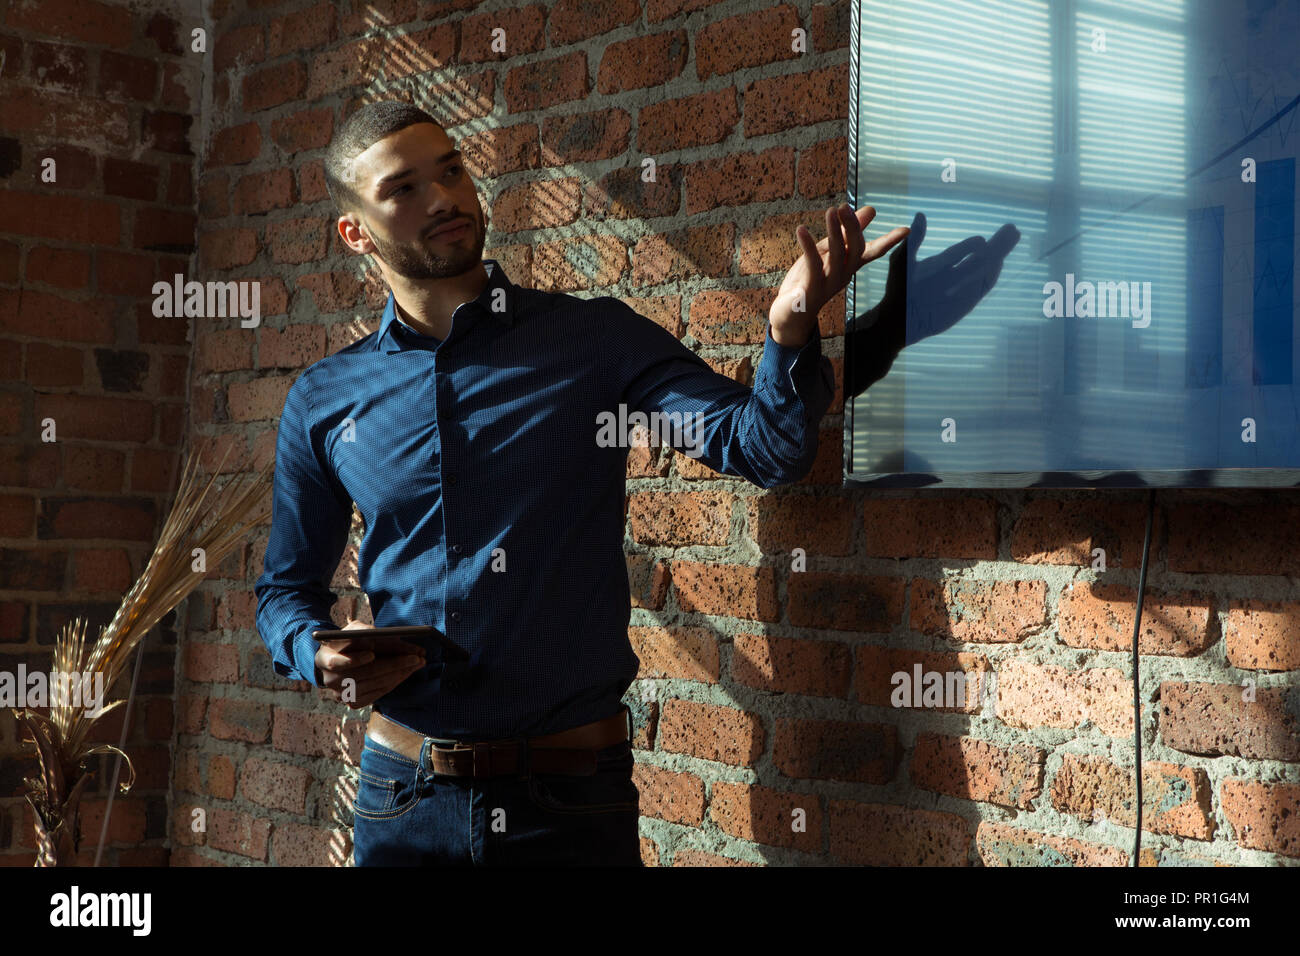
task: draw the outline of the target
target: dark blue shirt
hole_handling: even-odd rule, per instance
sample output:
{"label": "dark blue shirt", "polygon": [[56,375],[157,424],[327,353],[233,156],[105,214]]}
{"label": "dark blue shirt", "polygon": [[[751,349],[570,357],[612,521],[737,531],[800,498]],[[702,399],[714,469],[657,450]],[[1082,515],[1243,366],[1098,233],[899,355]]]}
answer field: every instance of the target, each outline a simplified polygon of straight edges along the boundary
{"label": "dark blue shirt", "polygon": [[288,392],[278,430],[270,537],[257,583],[257,625],[279,675],[315,682],[313,628],[332,629],[330,583],[347,541],[354,501],[364,521],[357,575],[377,625],[432,624],[471,655],[464,672],[445,681],[437,659],[374,703],[379,712],[428,736],[491,739],[556,732],[614,714],[640,667],[628,637],[631,601],[624,549],[627,440],[634,412],[676,414],[682,430],[659,424],[664,442],[722,472],[766,488],[799,480],[810,471],[817,449],[817,425],[833,398],[833,373],[816,330],[803,348],[781,347],[768,333],[752,389],[720,374],[665,329],[610,295],[588,299],[515,286],[495,259],[486,259],[489,283],[473,301],[458,305],[446,340],[423,335],[397,319],[391,293],[378,330],[306,368]]}

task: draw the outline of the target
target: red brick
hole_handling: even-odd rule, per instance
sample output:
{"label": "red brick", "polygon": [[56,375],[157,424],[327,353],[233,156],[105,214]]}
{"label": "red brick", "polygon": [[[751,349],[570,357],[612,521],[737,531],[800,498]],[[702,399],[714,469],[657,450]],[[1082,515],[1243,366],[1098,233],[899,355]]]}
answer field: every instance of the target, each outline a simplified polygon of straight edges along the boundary
{"label": "red brick", "polygon": [[203,682],[239,683],[239,648],[230,644],[200,643],[191,642],[185,646],[184,657],[185,676],[188,681]]}
{"label": "red brick", "polygon": [[258,702],[224,698],[213,700],[210,710],[209,728],[212,735],[219,739],[245,741],[251,743],[264,743],[267,739],[271,724],[270,705]]}
{"label": "red brick", "polygon": [[106,201],[59,195],[0,191],[0,218],[7,223],[7,227],[18,234],[54,239],[64,242],[94,245],[117,245],[120,238],[119,206]]}
{"label": "red brick", "polygon": [[19,86],[8,82],[0,91],[0,112],[5,130],[11,133],[22,133],[59,141],[78,140],[101,140],[109,145],[125,147],[133,140],[128,107],[74,94]]}
{"label": "red brick", "polygon": [[258,250],[257,234],[254,230],[245,228],[231,228],[204,232],[199,237],[199,257],[205,269],[222,270],[251,263],[256,257]]}
{"label": "red brick", "polygon": [[98,88],[99,95],[112,99],[123,99],[147,102],[152,101],[157,84],[158,72],[157,66],[153,60],[109,50],[103,50],[100,54],[99,83]]}
{"label": "red brick", "polygon": [[634,493],[628,497],[628,518],[634,540],[645,545],[725,545],[730,535],[731,515],[736,496],[720,491],[700,492],[662,492]]}
{"label": "red brick", "polygon": [[320,148],[327,146],[332,139],[334,126],[334,112],[332,108],[326,107],[318,109],[303,110],[273,120],[271,126],[271,138],[281,149],[288,153]]}
{"label": "red brick", "polygon": [[275,709],[272,743],[275,749],[282,752],[344,760],[354,766],[360,753],[364,732],[364,723],[354,720],[341,723],[341,717],[323,713],[311,713],[279,707]]}
{"label": "red brick", "polygon": [[942,498],[871,498],[864,501],[864,524],[866,535],[866,554],[872,557],[889,558],[938,557],[980,560],[996,560],[998,556],[998,506],[995,500],[972,496]]}
{"label": "red brick", "polygon": [[260,130],[256,123],[251,122],[221,130],[213,138],[208,157],[209,166],[235,165],[249,162],[259,155],[261,148],[261,137]]}
{"label": "red brick", "polygon": [[627,250],[622,239],[615,235],[587,234],[546,242],[535,242],[533,280],[535,288],[541,291],[556,292],[567,290],[598,288],[616,283],[627,270]]}
{"label": "red brick", "polygon": [[311,50],[326,46],[335,40],[335,9],[332,3],[321,3],[314,6],[278,17],[270,21],[268,28],[267,48],[270,56],[275,57],[302,50]]}
{"label": "red brick", "polygon": [[206,792],[220,799],[227,800],[233,799],[235,792],[235,766],[233,760],[225,755],[212,755],[207,764],[207,781]]}
{"label": "red brick", "polygon": [[269,821],[243,812],[214,807],[208,815],[209,831],[207,845],[213,848],[237,854],[261,861],[266,861],[271,828]]}
{"label": "red brick", "polygon": [[1015,643],[1039,633],[1049,623],[1046,582],[1040,581],[1007,580],[1001,581],[966,581],[946,576],[942,584],[919,578],[912,581],[910,627],[920,632],[959,642]]}
{"label": "red brick", "polygon": [[227,31],[217,38],[213,52],[213,66],[218,71],[224,71],[242,60],[245,65],[263,62],[265,54],[265,48],[262,25],[253,24]]}
{"label": "red brick", "polygon": [[236,422],[271,420],[278,418],[283,408],[288,391],[295,377],[290,375],[256,379],[243,383],[231,383],[227,389],[230,420]]}
{"label": "red brick", "polygon": [[234,191],[232,212],[236,215],[245,215],[251,213],[263,213],[276,208],[287,208],[296,202],[293,174],[288,168],[278,168],[266,172],[249,174],[240,179]]}
{"label": "red brick", "polygon": [[111,344],[115,337],[111,311],[108,304],[100,301],[76,302],[31,289],[19,293],[11,290],[0,290],[0,330],[17,334],[73,342],[90,342],[100,344]]}
{"label": "red brick", "polygon": [[792,778],[837,780],[884,785],[895,778],[901,755],[897,729],[889,724],[832,720],[776,719],[773,743],[773,764],[783,776]]}
{"label": "red brick", "polygon": [[327,250],[330,224],[318,217],[275,221],[266,228],[266,242],[274,262],[295,264],[315,261],[324,257]]}
{"label": "red brick", "polygon": [[663,702],[658,734],[659,750],[686,754],[702,759],[716,761],[737,766],[753,767],[762,752],[765,735],[759,716],[732,708],[672,699]]}
{"label": "red brick", "polygon": [[262,326],[258,332],[258,359],[255,365],[241,366],[267,370],[274,368],[305,368],[327,355],[325,330],[321,326],[312,324],[297,324],[279,330]]}
{"label": "red brick", "polygon": [[7,283],[17,282],[19,274],[20,247],[14,243],[0,240],[0,282]]}
{"label": "red brick", "polygon": [[97,268],[97,292],[106,295],[123,295],[153,298],[152,287],[159,280],[159,271],[156,267],[154,257],[99,249],[96,254]]}
{"label": "red brick", "polygon": [[36,499],[29,495],[7,495],[0,495],[0,537],[15,538],[24,538],[33,535],[35,531]]}
{"label": "red brick", "polygon": [[846,192],[847,138],[841,136],[802,148],[799,153],[796,177],[798,195],[803,198],[812,199],[825,197],[838,199]]}
{"label": "red brick", "polygon": [[1088,720],[1103,734],[1113,737],[1131,737],[1133,730],[1133,683],[1124,677],[1125,672],[1111,668],[1094,668],[1078,671],[1051,665],[1039,665],[1013,658],[1005,658],[1000,662],[997,674],[997,717],[1009,726],[1025,729],[1033,727],[1076,728]]}
{"label": "red brick", "polygon": [[641,153],[659,153],[719,143],[728,137],[736,127],[740,117],[735,87],[729,85],[721,89],[694,94],[647,105],[640,110],[637,123],[638,133],[637,147]]}
{"label": "red brick", "polygon": [[631,127],[631,117],[624,109],[610,108],[585,113],[544,117],[541,135],[543,158],[548,166],[612,158],[627,152]]}
{"label": "red brick", "polygon": [[383,50],[383,69],[387,80],[391,82],[416,74],[425,74],[434,70],[444,70],[450,67],[455,59],[456,41],[456,24],[443,23],[435,26],[405,34],[398,37]]}
{"label": "red brick", "polygon": [[197,221],[195,214],[189,210],[173,209],[143,208],[136,212],[134,232],[134,244],[136,248],[170,252],[191,252],[194,248],[194,240]]}
{"label": "red brick", "polygon": [[29,282],[44,283],[67,289],[82,289],[88,285],[90,273],[90,254],[84,251],[38,246],[28,251],[25,279]]}
{"label": "red brick", "polygon": [[560,0],[549,9],[550,43],[554,46],[561,46],[579,42],[636,21],[641,17],[640,4],[635,0],[607,0],[601,3],[593,3],[588,0]]}
{"label": "red brick", "polygon": [[70,446],[65,449],[64,468],[65,488],[90,490],[116,494],[122,492],[125,463],[124,452],[107,449]]}
{"label": "red brick", "polygon": [[1221,800],[1224,812],[1240,846],[1277,853],[1292,857],[1300,857],[1300,785],[1289,783],[1268,783],[1227,777],[1221,785]]}
{"label": "red brick", "polygon": [[754,620],[777,621],[780,613],[773,568],[710,564],[674,559],[670,568],[674,588],[679,606],[682,610]]}
{"label": "red brick", "polygon": [[[507,126],[495,126],[472,133],[459,139],[457,143],[466,166],[475,177],[499,176],[505,173],[538,167],[541,163],[538,129],[536,123],[523,122]],[[512,277],[516,275],[516,270],[509,270]]]}
{"label": "red brick", "polygon": [[805,54],[793,49],[793,31],[801,26],[799,10],[787,4],[714,21],[698,31],[695,38],[695,61],[697,77],[702,82],[712,76],[790,59],[797,59]]}
{"label": "red brick", "polygon": [[977,850],[984,865],[988,867],[1016,866],[1089,867],[1107,866],[1112,867],[1128,866],[1129,862],[1128,854],[1117,848],[1088,843],[1079,840],[1027,830],[985,820],[979,823],[976,833]]}
{"label": "red brick", "polygon": [[[513,68],[506,75],[503,91],[508,112],[513,113],[549,108],[563,102],[584,99],[589,93],[586,51],[580,50]],[[557,42],[552,34],[552,43]]]}
{"label": "red brick", "polygon": [[350,829],[333,830],[293,823],[281,823],[276,825],[271,840],[271,865],[305,867],[345,866],[352,851],[352,837]]}
{"label": "red brick", "polygon": [[299,60],[290,60],[266,68],[244,77],[242,88],[242,103],[245,113],[251,113],[271,108],[300,98],[306,86],[307,70]]}
{"label": "red brick", "polygon": [[824,823],[820,797],[813,793],[784,791],[759,785],[718,781],[713,784],[709,810],[711,818],[721,830],[739,839],[771,846],[781,846],[812,854],[822,851]]}
{"label": "red brick", "polygon": [[[500,9],[488,13],[468,16],[460,21],[460,42],[456,58],[459,63],[473,63],[505,59],[544,50],[546,45],[545,30],[548,8],[540,3],[516,9]],[[494,41],[493,30],[499,28],[505,32],[506,48],[502,53],[491,48]]]}
{"label": "red brick", "polygon": [[917,735],[909,770],[910,781],[915,787],[949,795],[959,799],[993,803],[1008,807],[1029,810],[1042,791],[1046,752],[1038,748],[1022,745],[1005,748],[987,741],[965,736],[957,737],[926,732]]}
{"label": "red brick", "polygon": [[[73,91],[83,91],[87,89],[89,72],[86,51],[74,46],[33,41],[29,44],[31,64],[29,74],[36,84],[45,89],[55,88]],[[8,78],[12,79],[21,67],[20,54],[7,59]]]}
{"label": "red brick", "polygon": [[[1078,816],[1091,823],[1107,820],[1132,829],[1136,822],[1133,770],[1115,765],[1103,757],[1089,757],[1066,753],[1051,786],[1051,805],[1059,812]],[[1142,769],[1143,785],[1143,829],[1150,832],[1171,834],[1198,840],[1211,840],[1214,831],[1209,778],[1204,770],[1162,762],[1144,762]]]}
{"label": "red brick", "polygon": [[[1084,580],[1060,596],[1057,625],[1060,639],[1069,646],[1102,650],[1125,651],[1130,650],[1137,598],[1136,588],[1115,584],[1101,584]],[[1213,639],[1210,629],[1212,599],[1191,591],[1171,592],[1154,591],[1146,594],[1139,650],[1143,655],[1197,656],[1208,648]]]}
{"label": "red brick", "polygon": [[177,467],[177,460],[174,453],[169,450],[162,450],[138,448],[133,451],[128,490],[165,493],[171,490]]}
{"label": "red brick", "polygon": [[142,138],[146,146],[170,153],[192,155],[192,150],[189,140],[192,119],[191,115],[175,112],[146,110],[142,117]]}
{"label": "red brick", "polygon": [[158,195],[159,169],[153,164],[142,162],[135,162],[107,155],[104,159],[104,186],[105,194],[149,201],[155,200]]}
{"label": "red brick", "polygon": [[265,807],[301,814],[305,813],[307,792],[315,777],[307,769],[280,762],[251,757],[243,765],[239,779],[239,793],[252,802]]}
{"label": "red brick", "polygon": [[299,287],[309,290],[312,294],[316,311],[322,314],[329,314],[356,309],[362,290],[362,283],[355,275],[345,271],[328,272],[302,275],[297,278]]}
{"label": "red brick", "polygon": [[[990,674],[989,661],[981,654],[943,652],[859,645],[856,650],[855,691],[859,701],[871,706],[905,709],[921,709],[954,713],[980,713]],[[949,690],[948,674],[963,673],[963,681],[960,685],[954,680],[952,686],[954,694],[960,689],[965,701],[955,699],[952,706],[942,706],[923,703],[919,708],[915,702],[918,698],[925,702],[925,685],[916,687],[915,675],[918,664],[923,675],[934,671],[943,676],[943,692],[946,701]],[[907,677],[906,684],[894,678],[899,673]]]}
{"label": "red brick", "polygon": [[[1105,565],[1097,569],[1139,568],[1146,521],[1146,506],[1140,502],[1091,501],[1060,497],[1042,497],[1027,501],[1017,516],[1010,535],[1010,556],[1020,564],[1047,564],[1091,567],[1096,560],[1104,558]],[[1153,524],[1153,543],[1161,539],[1164,521],[1158,509]],[[1104,555],[1094,554],[1100,548]]]}
{"label": "red brick", "polygon": [[634,89],[661,86],[681,74],[690,58],[690,45],[686,31],[680,30],[630,38],[607,45],[602,52],[596,79],[596,91],[606,94],[615,94]]}
{"label": "red brick", "polygon": [[904,586],[902,578],[804,571],[790,573],[788,581],[789,598],[787,608],[790,622],[798,626],[840,630],[887,632],[901,622]]}
{"label": "red brick", "polygon": [[735,253],[736,226],[730,222],[717,225],[682,229],[662,234],[652,233],[638,239],[633,251],[632,285],[647,286],[705,277],[719,277],[730,274]]}
{"label": "red brick", "polygon": [[829,849],[833,857],[852,864],[880,866],[968,866],[971,838],[969,822],[953,813],[832,799],[828,801]]}
{"label": "red brick", "polygon": [[652,817],[689,826],[698,826],[703,822],[705,801],[704,783],[697,775],[687,772],[674,772],[644,763],[635,763],[633,770],[633,779],[640,792],[640,812],[642,816]]}
{"label": "red brick", "polygon": [[578,218],[582,181],[577,177],[524,182],[506,187],[498,193],[491,210],[491,220],[495,229],[505,233],[529,229],[551,228],[574,222]]}
{"label": "red brick", "polygon": [[738,684],[781,693],[821,697],[844,698],[848,692],[852,668],[852,658],[848,647],[840,642],[785,638],[767,635],[740,633],[733,638],[732,677]]}
{"label": "red brick", "polygon": [[[351,4],[349,9],[344,12],[340,31],[343,36],[371,32],[377,28],[402,25],[417,18],[417,5],[415,0],[369,0],[364,4]],[[418,19],[435,19],[451,11],[444,0],[440,1],[438,10],[419,11]]]}
{"label": "red brick", "polygon": [[846,62],[841,66],[761,79],[747,85],[743,90],[744,108],[744,136],[754,137],[818,123],[847,118],[848,98],[848,66]]}
{"label": "red brick", "polygon": [[97,0],[41,0],[41,3],[20,3],[10,6],[7,16],[7,27],[30,30],[65,39],[75,39],[105,47],[126,47],[132,43],[133,36],[131,11],[126,7],[102,3]]}
{"label": "red brick", "polygon": [[1300,761],[1300,723],[1288,701],[1291,696],[1287,687],[1255,687],[1253,700],[1246,700],[1247,688],[1233,683],[1177,682],[1167,681],[1160,684],[1159,736],[1166,746],[1188,753],[1214,756],[1227,755],[1259,760]]}
{"label": "red brick", "polygon": [[645,678],[676,678],[714,683],[720,678],[718,640],[707,628],[691,627],[631,627],[628,633],[634,650],[642,664],[637,676]]}
{"label": "red brick", "polygon": [[1237,599],[1230,602],[1223,626],[1228,664],[1240,668],[1279,671],[1300,669],[1300,642],[1294,638],[1300,628],[1300,602]]}
{"label": "red brick", "polygon": [[312,60],[305,99],[311,101],[339,92],[352,86],[368,84],[377,78],[383,55],[382,41],[377,37],[363,37],[330,51],[317,53]]}
{"label": "red brick", "polygon": [[170,165],[166,197],[167,202],[175,206],[192,207],[195,195],[194,190],[192,169],[188,162],[173,161]]}
{"label": "red brick", "polygon": [[154,507],[150,500],[124,498],[113,500],[83,497],[51,498],[42,499],[39,517],[41,538],[89,539],[94,538],[119,538],[124,540],[141,541],[149,540],[153,537]]}

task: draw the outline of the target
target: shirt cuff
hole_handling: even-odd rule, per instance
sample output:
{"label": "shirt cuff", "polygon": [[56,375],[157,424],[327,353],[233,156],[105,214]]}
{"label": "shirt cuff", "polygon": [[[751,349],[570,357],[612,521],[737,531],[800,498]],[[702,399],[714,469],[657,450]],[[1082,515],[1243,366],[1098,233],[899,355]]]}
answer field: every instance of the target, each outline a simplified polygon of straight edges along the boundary
{"label": "shirt cuff", "polygon": [[317,682],[316,675],[315,656],[320,645],[318,641],[311,636],[313,630],[337,629],[332,621],[312,622],[294,639],[292,647],[294,662],[300,678],[317,687],[322,686]]}
{"label": "shirt cuff", "polygon": [[757,377],[759,382],[771,381],[782,388],[791,389],[802,398],[807,399],[815,393],[819,382],[822,353],[819,328],[815,325],[807,342],[801,346],[780,345],[772,336],[769,322]]}

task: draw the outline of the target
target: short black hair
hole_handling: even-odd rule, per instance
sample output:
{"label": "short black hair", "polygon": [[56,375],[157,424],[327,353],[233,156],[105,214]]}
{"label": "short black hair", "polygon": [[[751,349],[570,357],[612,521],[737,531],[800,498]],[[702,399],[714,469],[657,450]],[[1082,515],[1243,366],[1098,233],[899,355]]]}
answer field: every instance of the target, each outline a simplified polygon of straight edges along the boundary
{"label": "short black hair", "polygon": [[442,124],[423,109],[403,101],[377,101],[365,105],[356,110],[336,133],[328,148],[324,161],[324,176],[328,192],[340,215],[358,209],[361,205],[361,198],[353,185],[355,180],[350,173],[352,160],[379,140],[417,123],[430,123],[443,129]]}

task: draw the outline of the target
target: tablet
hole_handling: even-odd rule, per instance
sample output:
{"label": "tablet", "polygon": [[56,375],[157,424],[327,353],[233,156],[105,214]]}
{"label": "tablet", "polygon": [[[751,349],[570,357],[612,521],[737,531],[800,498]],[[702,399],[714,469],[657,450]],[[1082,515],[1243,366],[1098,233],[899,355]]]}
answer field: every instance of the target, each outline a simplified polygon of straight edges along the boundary
{"label": "tablet", "polygon": [[349,649],[354,646],[365,646],[378,656],[406,654],[412,646],[428,649],[432,647],[441,649],[441,659],[445,661],[469,661],[469,653],[453,642],[435,627],[427,625],[401,625],[397,626],[339,629],[317,629],[312,631],[312,637],[322,643],[327,643],[336,650]]}

